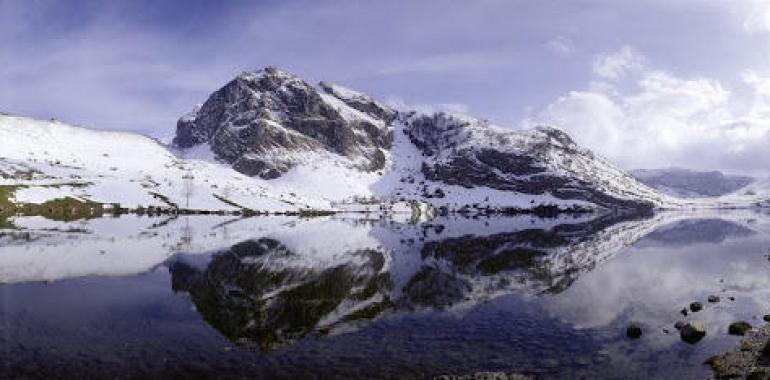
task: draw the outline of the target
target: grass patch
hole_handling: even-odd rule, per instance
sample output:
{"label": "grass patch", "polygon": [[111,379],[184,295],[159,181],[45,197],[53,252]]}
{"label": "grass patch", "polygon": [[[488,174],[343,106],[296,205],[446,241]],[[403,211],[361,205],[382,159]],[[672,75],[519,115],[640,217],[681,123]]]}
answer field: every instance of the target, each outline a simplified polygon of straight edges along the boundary
{"label": "grass patch", "polygon": [[17,206],[16,213],[21,215],[30,216],[42,216],[55,221],[72,221],[82,219],[87,219],[100,217],[104,215],[104,209],[103,204],[86,200],[82,200],[70,197],[51,200],[41,204],[22,204]]}
{"label": "grass patch", "polygon": [[16,191],[26,186],[12,185],[4,185],[0,187],[0,227],[7,228],[12,228],[12,224],[7,221],[7,217],[15,215],[32,216],[41,216],[58,221],[69,221],[87,218],[93,218],[103,216],[104,212],[104,206],[100,203],[69,197],[54,199],[41,204],[36,204],[24,203],[16,204],[12,200]]}
{"label": "grass patch", "polygon": [[15,204],[10,200],[14,197],[15,191],[21,186],[2,185],[4,186],[0,186],[0,214],[15,210]]}
{"label": "grass patch", "polygon": [[298,215],[301,217],[317,217],[334,215],[338,212],[334,211],[324,210],[308,210],[302,209],[298,211]]}

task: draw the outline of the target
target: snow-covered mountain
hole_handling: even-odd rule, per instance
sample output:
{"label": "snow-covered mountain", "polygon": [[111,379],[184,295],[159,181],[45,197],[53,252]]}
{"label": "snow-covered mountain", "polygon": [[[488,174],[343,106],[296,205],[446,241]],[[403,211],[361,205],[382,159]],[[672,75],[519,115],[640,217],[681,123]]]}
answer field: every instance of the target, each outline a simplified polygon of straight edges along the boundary
{"label": "snow-covered mountain", "polygon": [[664,193],[673,196],[685,198],[712,197],[720,196],[732,193],[752,183],[756,179],[746,176],[728,175],[718,171],[697,171],[676,167],[664,169],[643,169],[633,170],[629,172],[643,183]]}
{"label": "snow-covered mountain", "polygon": [[[235,211],[244,209],[275,212],[314,210],[427,212],[432,208],[448,211],[487,212],[491,210],[524,209],[552,206],[561,209],[615,209],[634,210],[655,208],[708,207],[717,204],[698,200],[684,200],[659,193],[585,148],[578,146],[567,134],[547,126],[529,130],[508,130],[468,116],[394,109],[360,93],[322,81],[317,87],[279,69],[268,68],[239,75],[178,121],[173,145],[167,147],[152,139],[136,134],[100,131],[70,126],[56,121],[42,121],[0,114],[0,140],[6,143],[0,154],[0,185],[13,203],[40,203],[66,197],[133,208],[151,206],[156,207]],[[757,200],[741,197],[719,205],[753,204]]]}
{"label": "snow-covered mountain", "polygon": [[398,111],[363,94],[338,86],[322,82],[316,87],[274,67],[242,74],[211,95],[207,101],[179,120],[174,145],[192,156],[207,156],[244,174],[278,182],[303,180],[314,184],[318,194],[335,203],[349,203],[355,199],[372,198],[383,200],[417,200],[456,210],[468,206],[502,208],[527,208],[547,204],[571,207],[641,208],[674,204],[676,201],[660,194],[586,149],[579,147],[563,132],[547,127],[526,131],[515,131],[498,127],[482,120],[444,113],[427,114],[414,111]]}

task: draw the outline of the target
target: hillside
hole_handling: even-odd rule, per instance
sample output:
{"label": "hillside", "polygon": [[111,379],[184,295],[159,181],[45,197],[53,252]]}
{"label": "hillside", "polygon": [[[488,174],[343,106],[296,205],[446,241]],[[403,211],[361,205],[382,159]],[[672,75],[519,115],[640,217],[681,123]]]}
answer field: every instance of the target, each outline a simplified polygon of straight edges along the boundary
{"label": "hillside", "polygon": [[0,114],[0,140],[6,143],[0,157],[0,191],[14,204],[35,204],[67,198],[104,204],[116,204],[129,209],[152,206],[172,210],[295,212],[305,210],[418,212],[424,218],[432,207],[444,212],[456,211],[478,213],[534,210],[545,206],[550,210],[648,210],[652,208],[709,207],[740,207],[757,203],[751,196],[727,197],[717,203],[709,200],[684,200],[665,195],[645,185],[587,149],[579,146],[565,133],[547,126],[525,131],[508,129],[462,115],[396,110],[356,91],[322,82],[316,87],[284,71],[269,68],[242,74],[217,91],[178,122],[174,142],[171,147],[137,134],[91,130],[61,123]]}

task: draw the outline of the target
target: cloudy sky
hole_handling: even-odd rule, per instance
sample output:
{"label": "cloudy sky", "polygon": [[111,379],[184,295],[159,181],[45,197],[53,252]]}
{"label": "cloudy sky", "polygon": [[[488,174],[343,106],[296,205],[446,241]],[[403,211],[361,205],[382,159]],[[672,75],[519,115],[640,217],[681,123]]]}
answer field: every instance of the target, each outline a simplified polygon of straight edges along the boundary
{"label": "cloudy sky", "polygon": [[0,112],[56,119],[96,128],[131,130],[155,136],[171,136],[177,118],[243,70],[275,65],[312,81],[327,80],[366,92],[393,104],[451,110],[485,118],[507,128],[521,128],[544,122],[567,130],[575,139],[626,168],[678,166],[766,175],[770,164],[770,0],[621,0],[379,1],[68,1],[0,0]]}

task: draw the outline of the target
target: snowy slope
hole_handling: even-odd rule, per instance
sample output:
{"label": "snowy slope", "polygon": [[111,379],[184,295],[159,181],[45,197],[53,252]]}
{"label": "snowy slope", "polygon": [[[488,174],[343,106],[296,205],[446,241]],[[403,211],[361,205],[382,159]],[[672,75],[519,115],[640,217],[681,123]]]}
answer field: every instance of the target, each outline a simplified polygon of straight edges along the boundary
{"label": "snowy slope", "polygon": [[256,210],[287,211],[305,207],[328,208],[330,204],[317,198],[304,198],[290,194],[294,192],[272,184],[269,188],[260,180],[243,175],[226,166],[195,159],[179,159],[165,147],[151,139],[137,134],[100,131],[71,126],[54,121],[41,121],[20,117],[0,115],[0,141],[5,142],[0,157],[0,184],[21,186],[15,193],[16,202],[40,203],[53,199],[69,196],[105,203],[118,203],[124,207],[154,206],[169,207],[168,203],[153,194],[159,194],[180,207],[211,210],[233,210],[238,209],[219,200],[214,195],[226,198],[243,206]]}
{"label": "snowy slope", "polygon": [[422,216],[432,207],[448,211],[486,212],[513,208],[520,210],[552,205],[561,209],[617,209],[749,207],[766,204],[770,191],[736,194],[716,199],[681,199],[659,193],[585,148],[578,146],[565,133],[547,126],[525,131],[502,128],[467,116],[442,113],[429,114],[413,111],[398,111],[356,91],[323,82],[315,87],[284,71],[270,68],[241,74],[179,120],[173,146],[165,146],[147,137],[129,133],[100,131],[66,125],[56,121],[42,121],[0,114],[0,141],[5,143],[0,155],[0,185],[16,186],[12,199],[17,203],[39,203],[67,196],[131,208],[151,206],[233,211],[241,208],[274,212],[305,210],[370,211],[414,211],[413,203],[422,204]]}

